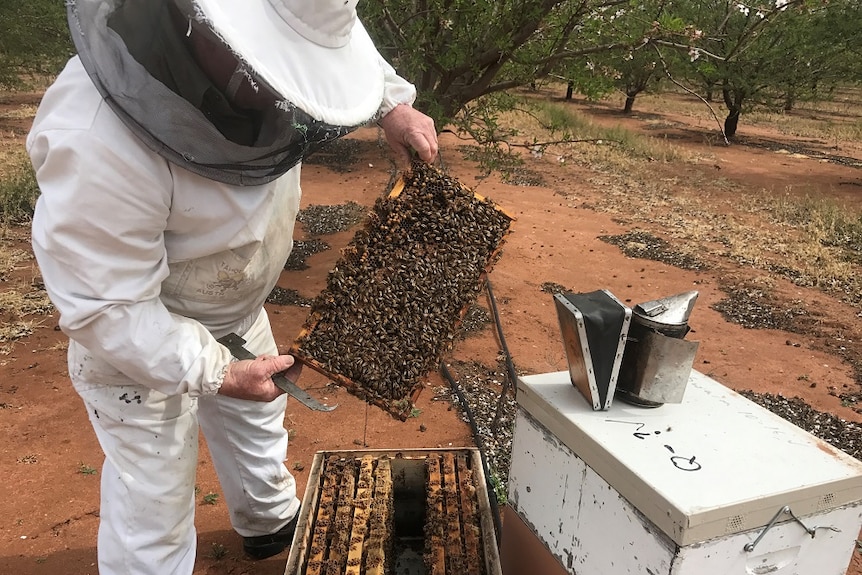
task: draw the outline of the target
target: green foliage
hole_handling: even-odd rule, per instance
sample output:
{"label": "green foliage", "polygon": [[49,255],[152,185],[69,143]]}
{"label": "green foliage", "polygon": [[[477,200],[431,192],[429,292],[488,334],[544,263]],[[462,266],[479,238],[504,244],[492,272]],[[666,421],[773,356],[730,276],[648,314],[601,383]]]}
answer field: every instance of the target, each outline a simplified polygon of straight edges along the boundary
{"label": "green foliage", "polygon": [[504,98],[487,99],[491,95],[525,86],[536,86],[547,77],[570,82],[582,93],[595,99],[616,88],[633,97],[661,76],[691,82],[704,95],[721,94],[734,128],[744,106],[807,97],[840,79],[857,81],[862,73],[862,52],[859,31],[862,27],[862,4],[855,0],[769,0],[756,4],[724,0],[624,0],[568,2],[544,0],[368,0],[361,6],[363,19],[384,55],[419,88],[418,106],[432,116],[440,127],[454,123],[459,130],[486,137],[481,141],[495,145],[512,136],[499,129],[492,117],[506,110]]}
{"label": "green foliage", "polygon": [[226,557],[229,553],[228,549],[222,544],[217,542],[213,542],[211,546],[209,557],[214,560],[218,561]]}
{"label": "green foliage", "polygon": [[592,123],[581,115],[562,105],[550,102],[536,105],[536,112],[539,118],[545,121],[544,125],[554,133],[559,135],[559,140],[582,141],[591,141],[601,145],[612,145],[623,151],[630,157],[652,160],[670,161],[677,158],[677,154],[674,148],[666,146],[652,138],[638,134],[620,126],[607,127]]}
{"label": "green foliage", "polygon": [[499,506],[505,505],[508,501],[507,490],[507,486],[501,479],[496,470],[490,470],[490,475],[489,479],[496,501]]}
{"label": "green foliage", "polygon": [[670,28],[683,26],[681,19],[662,13],[662,5],[649,0],[645,2],[632,2],[627,6],[614,6],[609,9],[599,8],[590,14],[587,20],[591,24],[593,35],[581,38],[586,52],[589,42],[607,45],[617,45],[616,49],[603,50],[585,55],[584,70],[579,69],[579,63],[576,59],[563,65],[560,71],[572,81],[580,92],[591,98],[603,96],[614,90],[620,91],[630,98],[626,112],[633,102],[636,95],[647,89],[649,83],[655,77],[657,56],[644,42],[657,26],[656,18],[662,19],[664,27]]}
{"label": "green foliage", "polygon": [[69,35],[64,2],[60,0],[35,0],[17,1],[5,0],[0,2],[0,89],[28,88],[28,80],[34,76],[56,74],[74,50]]}
{"label": "green foliage", "polygon": [[469,133],[471,137],[480,142],[494,144],[503,143],[519,134],[515,128],[508,128],[500,123],[500,114],[518,109],[522,102],[519,98],[508,92],[492,93],[465,104],[461,113],[461,121],[456,125],[460,131]]}
{"label": "green foliage", "polygon": [[668,32],[677,33],[683,33],[686,27],[686,21],[682,18],[678,16],[666,13],[662,13],[659,17],[658,21],[662,29]]}
{"label": "green foliage", "polygon": [[677,3],[674,9],[688,24],[685,30],[699,32],[676,40],[680,46],[689,46],[690,64],[678,55],[668,58],[679,77],[685,76],[699,85],[706,94],[719,89],[729,115],[724,128],[732,137],[740,113],[759,105],[783,105],[788,110],[796,100],[813,96],[816,91],[841,81],[857,78],[862,70],[859,58],[848,57],[855,45],[858,54],[858,31],[862,25],[862,11],[855,0],[832,0],[823,3],[794,0],[757,4],[737,3],[724,0]]}
{"label": "green foliage", "polygon": [[588,73],[579,73],[576,78],[570,80],[578,93],[590,100],[596,101],[601,99],[613,92],[616,87],[616,75],[611,66],[605,67],[601,63],[597,64],[593,61],[588,61],[585,67]]}
{"label": "green foliage", "polygon": [[782,106],[789,111],[797,101],[818,99],[828,94],[839,83],[862,81],[862,67],[859,62],[861,42],[858,31],[862,25],[862,6],[857,2],[844,2],[840,0],[834,0],[828,3],[813,7],[805,6],[788,14],[772,32],[781,38],[776,49],[781,51],[776,58],[782,63],[773,70],[772,81],[766,90],[767,102]]}
{"label": "green foliage", "polygon": [[39,193],[34,171],[28,157],[23,151],[9,156],[8,160],[4,160],[4,175],[0,176],[0,224],[4,225],[25,223],[31,220]]}
{"label": "green foliage", "polygon": [[219,499],[219,494],[211,492],[203,496],[203,503],[207,505],[216,505]]}
{"label": "green foliage", "polygon": [[87,465],[83,463],[80,463],[78,469],[78,473],[85,475],[94,475],[98,473],[96,469]]}
{"label": "green foliage", "polygon": [[596,50],[594,8],[628,4],[625,0],[570,2],[542,0],[377,0],[361,4],[363,20],[383,53],[403,75],[416,84],[419,91],[418,105],[433,117],[439,126],[444,126],[468,104],[488,95],[526,85],[559,71],[564,62],[578,59],[582,49]]}
{"label": "green foliage", "polygon": [[585,134],[588,130],[590,126],[589,122],[581,115],[573,112],[566,107],[552,103],[540,103],[535,107],[539,113],[540,117],[544,119],[549,130],[555,133],[576,134]]}
{"label": "green foliage", "polygon": [[481,150],[473,155],[483,172],[488,173],[519,162],[510,142],[520,134],[516,128],[505,125],[501,120],[503,114],[517,110],[523,104],[522,100],[507,92],[500,92],[487,95],[465,104],[461,113],[454,123],[454,127],[457,133],[468,136],[480,145]]}

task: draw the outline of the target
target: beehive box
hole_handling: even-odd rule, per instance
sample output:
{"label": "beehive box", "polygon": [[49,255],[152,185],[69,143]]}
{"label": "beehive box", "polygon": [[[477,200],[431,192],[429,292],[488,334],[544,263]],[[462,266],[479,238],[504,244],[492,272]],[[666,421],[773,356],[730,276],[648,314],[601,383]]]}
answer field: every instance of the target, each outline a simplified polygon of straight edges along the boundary
{"label": "beehive box", "polygon": [[326,288],[315,298],[302,330],[289,353],[357,395],[404,420],[410,415],[423,378],[436,367],[454,342],[458,324],[481,289],[485,275],[495,263],[513,218],[488,199],[483,198],[432,166],[419,162],[395,184],[390,194],[376,202],[366,222],[347,247],[328,276]]}
{"label": "beehive box", "polygon": [[284,575],[500,575],[501,569],[485,479],[478,450],[473,447],[453,450],[351,451],[319,452],[315,455]]}
{"label": "beehive box", "polygon": [[[564,371],[524,376],[517,383],[518,404],[508,484],[508,506],[502,543],[506,575],[532,575],[536,563],[549,555],[556,559],[557,569],[542,572],[578,575],[634,574],[671,575],[844,575],[856,547],[862,521],[862,463],[705,375],[692,370],[683,402],[647,409],[616,401],[608,411],[594,411]],[[526,548],[534,549],[535,557],[527,557]]]}

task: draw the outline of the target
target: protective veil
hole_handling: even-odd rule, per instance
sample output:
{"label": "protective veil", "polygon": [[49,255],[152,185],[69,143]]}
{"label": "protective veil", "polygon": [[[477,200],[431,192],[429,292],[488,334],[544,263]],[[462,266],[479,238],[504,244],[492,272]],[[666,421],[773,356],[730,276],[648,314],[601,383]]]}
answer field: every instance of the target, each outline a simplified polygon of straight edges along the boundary
{"label": "protective veil", "polygon": [[[313,69],[327,64],[326,60],[298,63],[295,71],[287,70],[283,54],[280,69],[266,61],[267,54],[240,53],[234,48],[227,49],[225,35],[240,32],[228,30],[212,31],[210,18],[197,2],[190,2],[182,12],[172,0],[78,0],[69,3],[68,15],[73,38],[83,64],[100,93],[113,110],[146,145],[166,159],[208,179],[235,185],[259,185],[276,179],[327,142],[343,136],[373,118],[383,100],[385,65],[358,20],[349,24],[353,45],[346,47],[366,65],[358,77],[326,81],[327,74],[345,74],[344,70]],[[187,35],[200,33],[201,28],[208,28],[211,36],[236,58],[237,68],[234,80],[250,82],[256,89],[272,93],[272,104],[258,110],[238,108],[206,78],[189,51]],[[302,90],[314,72],[329,93],[340,93],[343,84],[358,90],[356,105],[314,109],[311,114],[284,96],[303,101],[313,108],[316,93],[303,97]],[[250,5],[243,2],[228,3],[232,9],[251,9],[252,4],[287,37],[292,30],[273,8],[280,0],[253,0]],[[272,88],[281,81],[271,74],[289,78],[285,87]],[[217,3],[202,1],[205,9],[219,11]],[[255,71],[264,67],[274,79],[264,78]],[[305,54],[293,52],[292,58],[306,58]],[[277,44],[278,36],[269,43]]]}

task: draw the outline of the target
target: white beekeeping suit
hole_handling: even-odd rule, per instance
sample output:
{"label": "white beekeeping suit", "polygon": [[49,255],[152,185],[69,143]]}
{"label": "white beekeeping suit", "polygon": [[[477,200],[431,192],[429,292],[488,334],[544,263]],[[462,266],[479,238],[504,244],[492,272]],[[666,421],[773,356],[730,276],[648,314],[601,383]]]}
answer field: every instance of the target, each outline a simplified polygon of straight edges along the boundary
{"label": "white beekeeping suit", "polygon": [[[289,254],[300,200],[300,163],[305,154],[369,121],[404,116],[396,130],[406,145],[415,141],[400,131],[427,118],[411,108],[416,91],[381,58],[355,14],[356,0],[199,0],[175,3],[170,0],[79,0],[69,5],[69,23],[78,52],[44,96],[27,142],[41,192],[33,222],[33,246],[48,292],[61,315],[60,326],[69,337],[69,371],[105,453],[98,552],[100,574],[191,574],[195,558],[194,489],[199,423],[214,459],[233,525],[251,556],[261,558],[285,549],[299,507],[294,480],[285,467],[287,436],[283,424],[286,395],[262,402],[223,394],[229,385],[242,381],[228,350],[215,340],[232,331],[247,339],[247,349],[258,355],[279,356],[263,306]],[[436,152],[436,135],[420,128]],[[291,363],[280,355],[282,369]]]}

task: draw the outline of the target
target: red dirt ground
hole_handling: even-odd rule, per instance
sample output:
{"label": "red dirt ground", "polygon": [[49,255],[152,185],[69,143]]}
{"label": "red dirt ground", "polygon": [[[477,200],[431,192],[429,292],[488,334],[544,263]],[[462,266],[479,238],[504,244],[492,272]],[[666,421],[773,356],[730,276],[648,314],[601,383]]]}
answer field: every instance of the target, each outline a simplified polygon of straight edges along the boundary
{"label": "red dirt ground", "polygon": [[[559,192],[576,193],[587,203],[602,192],[588,183],[589,170],[549,158],[528,159],[528,168],[543,175],[545,187],[508,186],[495,176],[479,181],[477,168],[456,150],[463,143],[446,133],[442,138],[442,157],[449,172],[519,218],[491,277],[509,348],[520,371],[537,374],[567,368],[552,299],[540,286],[550,281],[576,291],[609,290],[621,299],[635,303],[694,289],[701,292],[691,322],[700,347],[694,367],[732,388],[801,396],[813,407],[852,421],[862,421],[862,416],[829,392],[830,388],[858,393],[852,370],[815,338],[773,330],[746,329],[728,322],[710,306],[726,296],[718,287],[721,271],[691,272],[650,260],[631,259],[597,236],[626,233],[630,228],[609,214],[570,205]],[[56,330],[57,316],[46,316],[32,335],[15,343],[10,354],[0,357],[0,469],[6,495],[0,508],[0,573],[23,575],[88,575],[97,573],[95,545],[99,510],[99,473],[84,473],[85,468],[99,469],[103,458],[81,403],[68,383],[62,334]],[[456,446],[473,445],[469,429],[447,403],[432,401],[433,387],[443,385],[440,375],[432,374],[418,401],[419,415],[402,423],[336,387],[328,387],[326,379],[306,368],[300,383],[314,394],[340,404],[332,414],[314,413],[290,400],[285,424],[292,430],[288,462],[303,492],[313,454],[319,450]],[[784,193],[788,184],[806,183],[806,190],[815,189],[858,208],[862,206],[861,170],[746,146],[726,147],[705,143],[712,126],[701,125],[674,134],[677,145],[707,150],[712,163],[656,166],[657,171],[684,177],[688,170],[712,171],[766,193]],[[258,563],[245,560],[223,503],[205,504],[204,494],[221,492],[206,447],[202,441],[198,479],[198,575],[283,574],[286,554]],[[377,133],[367,129],[354,137],[366,143],[350,172],[342,173],[323,165],[307,165],[303,171],[304,204],[339,204],[351,200],[369,206],[386,190],[391,168],[386,151],[376,145]],[[334,248],[309,258],[309,270],[284,272],[280,285],[312,298],[324,286],[326,275],[352,231],[323,238]],[[491,327],[459,343],[451,357],[495,366],[500,347]],[[302,326],[306,311],[295,307],[269,305],[277,340],[287,348]],[[776,290],[789,298],[823,306],[838,318],[857,311],[829,297],[779,281]],[[623,118],[607,107],[572,101],[571,106],[591,110],[594,120],[645,129],[647,116]],[[35,262],[27,261],[0,288],[4,290],[40,277]],[[13,229],[3,243],[29,250],[27,229]],[[787,137],[741,125],[741,135],[788,141]],[[862,562],[857,551],[848,575],[862,575]],[[3,134],[21,138],[21,124],[3,127]],[[840,151],[862,159],[859,147]],[[222,558],[213,553],[220,544],[227,553]],[[682,123],[690,120],[665,116],[663,120]]]}

